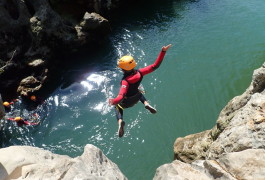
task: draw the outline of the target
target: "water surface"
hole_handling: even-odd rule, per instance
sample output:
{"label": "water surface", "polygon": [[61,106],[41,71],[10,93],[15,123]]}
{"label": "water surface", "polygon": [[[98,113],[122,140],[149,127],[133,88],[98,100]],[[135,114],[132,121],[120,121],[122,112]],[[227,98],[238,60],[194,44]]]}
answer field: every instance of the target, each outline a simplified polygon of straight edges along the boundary
{"label": "water surface", "polygon": [[[213,127],[221,110],[228,102],[232,98],[243,93],[250,83],[253,70],[261,66],[264,61],[265,53],[265,12],[265,1],[261,0],[244,1],[234,0],[223,0],[177,1],[169,0],[162,3],[156,1],[152,4],[142,3],[140,7],[132,7],[124,10],[124,15],[113,22],[113,30],[110,40],[110,44],[105,46],[99,54],[92,57],[88,54],[78,57],[84,60],[91,60],[94,62],[73,68],[65,78],[71,78],[73,74],[82,75],[74,83],[67,87],[57,89],[51,96],[38,110],[42,117],[40,126],[34,127],[18,128],[9,122],[5,135],[9,141],[5,145],[31,145],[44,148],[56,153],[68,155],[72,157],[81,155],[85,144],[93,144],[100,148],[121,170],[130,180],[143,180],[152,179],[158,166],[173,161],[173,145],[176,138],[199,132]],[[126,123],[126,131],[123,138],[118,138],[116,133],[118,129],[113,107],[108,106],[107,99],[116,96],[119,90],[122,74],[116,67],[116,61],[121,55],[132,54],[138,62],[138,67],[143,67],[154,62],[162,46],[170,43],[174,45],[167,53],[163,63],[158,70],[144,78],[143,83],[146,92],[145,96],[159,111],[155,115],[148,113],[140,103],[124,112],[124,119]]]}

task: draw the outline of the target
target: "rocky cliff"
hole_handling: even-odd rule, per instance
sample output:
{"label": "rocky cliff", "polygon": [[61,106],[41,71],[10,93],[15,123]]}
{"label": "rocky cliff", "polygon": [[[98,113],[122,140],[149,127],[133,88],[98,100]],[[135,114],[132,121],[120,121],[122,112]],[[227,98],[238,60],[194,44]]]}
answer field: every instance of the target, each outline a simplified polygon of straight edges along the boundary
{"label": "rocky cliff", "polygon": [[[66,57],[70,54],[85,46],[98,47],[103,44],[110,31],[110,25],[108,20],[98,14],[111,8],[117,4],[118,0],[98,1],[91,0],[67,1],[45,0],[0,0],[0,92],[5,100],[10,96],[18,95],[27,96],[31,93],[35,94],[40,92],[51,84],[59,75],[64,64],[71,63],[67,61]],[[69,10],[62,13],[62,9]],[[78,16],[74,13],[78,12]]]}
{"label": "rocky cliff", "polygon": [[84,153],[80,156],[75,158],[70,158],[69,156],[61,155],[54,154],[49,151],[34,147],[26,146],[13,146],[6,148],[0,149],[0,180],[19,179],[26,179],[31,180],[35,179],[60,180],[86,179],[101,180],[105,179],[114,180],[125,180],[127,179],[121,172],[116,164],[112,162],[103,154],[101,150],[96,147],[92,145],[85,145]]}
{"label": "rocky cliff", "polygon": [[210,130],[191,135],[181,138],[177,138],[174,144],[174,156],[176,160],[169,164],[164,165],[158,168],[154,179],[192,179],[196,180],[201,179],[225,179],[232,180],[236,179],[257,180],[261,180],[265,179],[265,62],[262,67],[254,71],[251,84],[250,85],[243,94],[232,99],[224,108],[221,112],[214,127]]}

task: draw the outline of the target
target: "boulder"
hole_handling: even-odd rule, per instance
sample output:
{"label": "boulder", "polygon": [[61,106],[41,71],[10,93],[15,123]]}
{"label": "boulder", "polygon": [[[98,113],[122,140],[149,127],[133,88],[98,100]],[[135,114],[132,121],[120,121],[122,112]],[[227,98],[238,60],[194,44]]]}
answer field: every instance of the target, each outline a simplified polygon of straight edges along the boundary
{"label": "boulder", "polygon": [[36,94],[36,92],[38,92],[42,85],[41,82],[34,77],[32,76],[30,76],[26,78],[21,81],[19,86],[18,89],[19,94],[21,94],[23,96],[28,96],[32,94]]}
{"label": "boulder", "polygon": [[265,126],[265,94],[255,93],[251,97],[245,106],[239,109],[230,122],[218,137],[215,141],[213,141],[209,148],[207,152],[207,158],[216,158],[224,153],[233,152],[238,152],[247,149],[265,149],[265,130],[264,132]]}
{"label": "boulder", "polygon": [[205,159],[206,155],[206,151],[208,150],[208,146],[211,141],[209,134],[210,131],[205,131],[200,133],[189,135],[183,138],[177,138],[174,145],[174,159],[177,159],[182,161],[191,163],[192,161],[201,159]]}
{"label": "boulder", "polygon": [[264,130],[265,126],[265,76],[265,63],[262,67],[254,71],[251,84],[242,95],[233,98],[224,108],[221,112],[217,120],[217,124],[210,130],[176,139],[174,146],[174,157],[182,161],[190,163],[193,161],[201,159],[212,159],[217,158],[224,153],[241,151],[247,149],[265,148],[265,134]]}
{"label": "boulder", "polygon": [[[77,37],[79,41],[85,43],[83,44],[89,43],[86,41],[95,41],[95,42],[99,39],[100,39],[99,37],[110,32],[110,26],[108,20],[96,13],[90,13],[86,12],[83,17],[83,18],[79,24],[75,26],[75,28],[77,32]],[[92,37],[91,35],[92,33]]]}
{"label": "boulder", "polygon": [[192,180],[210,180],[210,178],[204,173],[194,168],[189,164],[187,164],[177,160],[176,160],[172,162],[173,163],[163,165],[158,168],[154,177],[153,180],[187,180],[185,179]]}
{"label": "boulder", "polygon": [[[233,98],[224,108],[220,113],[216,124],[211,130],[207,130],[199,133],[189,135],[185,137],[177,138],[174,144],[174,161],[170,164],[164,165],[157,169],[157,172],[154,179],[196,179],[197,175],[199,180],[202,176],[202,175],[192,170],[196,170],[202,173],[211,179],[233,180],[237,179],[260,180],[265,179],[265,130],[265,63],[262,67],[254,71],[251,84],[242,95]],[[184,164],[180,162],[181,160]]]}
{"label": "boulder", "polygon": [[153,180],[186,180],[186,179],[193,180],[206,180],[210,179],[223,180],[236,180],[240,179],[251,180],[263,180],[265,176],[265,149],[248,149],[243,151],[237,152],[227,153],[220,155],[218,159],[212,160],[197,160],[191,163],[184,163],[178,160],[173,161],[172,163],[163,165],[158,168],[154,177]]}
{"label": "boulder", "polygon": [[[63,69],[61,65],[69,63],[62,56],[66,57],[70,54],[85,46],[91,46],[93,47],[102,45],[110,31],[110,26],[108,20],[96,13],[83,12],[83,18],[73,20],[64,16],[57,12],[50,0],[29,0],[25,1],[7,0],[2,0],[0,4],[0,88],[0,92],[5,99],[10,95],[16,96],[16,90],[21,80],[30,76],[34,76],[34,78],[47,79],[49,80],[40,82],[53,84],[53,81],[56,77],[61,75],[56,67],[60,66],[61,71]],[[42,59],[42,69],[34,68],[36,64],[28,63],[36,60],[37,59]],[[98,4],[101,1],[91,1],[90,3]],[[60,7],[64,7],[65,3],[60,1]],[[50,85],[40,86],[40,91],[45,87]],[[49,71],[49,73],[45,75],[45,71]],[[11,99],[15,97],[10,97]]]}
{"label": "boulder", "polygon": [[223,155],[217,160],[220,166],[226,171],[230,174],[237,179],[256,180],[264,180],[265,178],[265,150],[263,149],[249,149],[242,151],[238,152],[228,153]]}
{"label": "boulder", "polygon": [[55,180],[60,179],[64,180],[81,179],[94,179],[92,180],[103,179],[115,180],[117,179],[124,180],[128,179],[122,174],[117,165],[111,161],[103,154],[101,150],[96,147],[92,145],[85,145],[84,152],[81,156],[74,158],[64,155],[60,155],[54,154],[49,151],[41,149],[36,147],[24,146],[13,146],[6,148],[0,149],[0,180],[11,179],[46,179]]}

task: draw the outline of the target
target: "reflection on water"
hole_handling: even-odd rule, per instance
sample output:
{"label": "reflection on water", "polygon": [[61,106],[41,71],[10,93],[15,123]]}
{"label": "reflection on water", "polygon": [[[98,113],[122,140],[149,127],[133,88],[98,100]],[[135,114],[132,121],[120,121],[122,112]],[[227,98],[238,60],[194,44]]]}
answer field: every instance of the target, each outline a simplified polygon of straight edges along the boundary
{"label": "reflection on water", "polygon": [[[93,144],[101,148],[108,157],[117,164],[124,174],[130,179],[152,179],[156,168],[163,164],[172,161],[172,148],[174,140],[178,137],[208,129],[214,125],[220,111],[231,98],[242,93],[249,84],[253,70],[261,65],[264,61],[265,54],[264,47],[265,25],[263,21],[265,4],[263,0],[244,1],[240,2],[232,0],[200,0],[193,3],[189,1],[174,1],[174,3],[156,3],[156,10],[149,9],[140,14],[138,13],[146,8],[142,8],[138,11],[130,10],[124,13],[135,14],[128,19],[122,16],[123,25],[113,29],[113,34],[110,39],[112,44],[111,50],[95,58],[105,63],[97,65],[105,71],[91,73],[80,82],[76,82],[66,88],[56,90],[37,110],[41,116],[41,123],[35,127],[17,127],[9,121],[4,132],[5,146],[17,144],[38,146],[60,154],[66,154],[70,156],[80,156],[86,144]],[[167,54],[164,62],[157,71],[145,77],[143,81],[147,99],[157,108],[158,113],[154,115],[148,113],[141,103],[124,111],[124,119],[126,123],[124,138],[117,138],[118,127],[113,107],[108,105],[107,99],[116,96],[119,90],[122,73],[115,69],[117,59],[126,54],[133,55],[138,63],[137,67],[141,67],[151,64],[156,58],[162,45],[172,43],[173,47]],[[257,5],[254,13],[249,6]],[[18,112],[26,114],[22,109]],[[149,14],[151,10],[155,14]]]}

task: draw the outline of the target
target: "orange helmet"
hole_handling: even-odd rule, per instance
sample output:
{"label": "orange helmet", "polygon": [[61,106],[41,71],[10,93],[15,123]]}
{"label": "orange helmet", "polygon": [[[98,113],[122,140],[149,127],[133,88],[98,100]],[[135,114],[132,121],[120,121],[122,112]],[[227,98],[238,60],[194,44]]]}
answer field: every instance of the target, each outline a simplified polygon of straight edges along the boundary
{"label": "orange helmet", "polygon": [[20,117],[15,117],[14,119],[15,121],[19,121],[23,119]]}
{"label": "orange helmet", "polygon": [[123,57],[119,59],[117,64],[119,65],[117,66],[124,70],[128,70],[127,71],[131,70],[135,68],[137,64],[133,57],[128,55],[127,56],[123,56]]}
{"label": "orange helmet", "polygon": [[37,96],[33,95],[29,98],[33,101],[36,101],[36,97]]}
{"label": "orange helmet", "polygon": [[10,103],[9,102],[5,102],[2,104],[6,107],[10,106]]}

